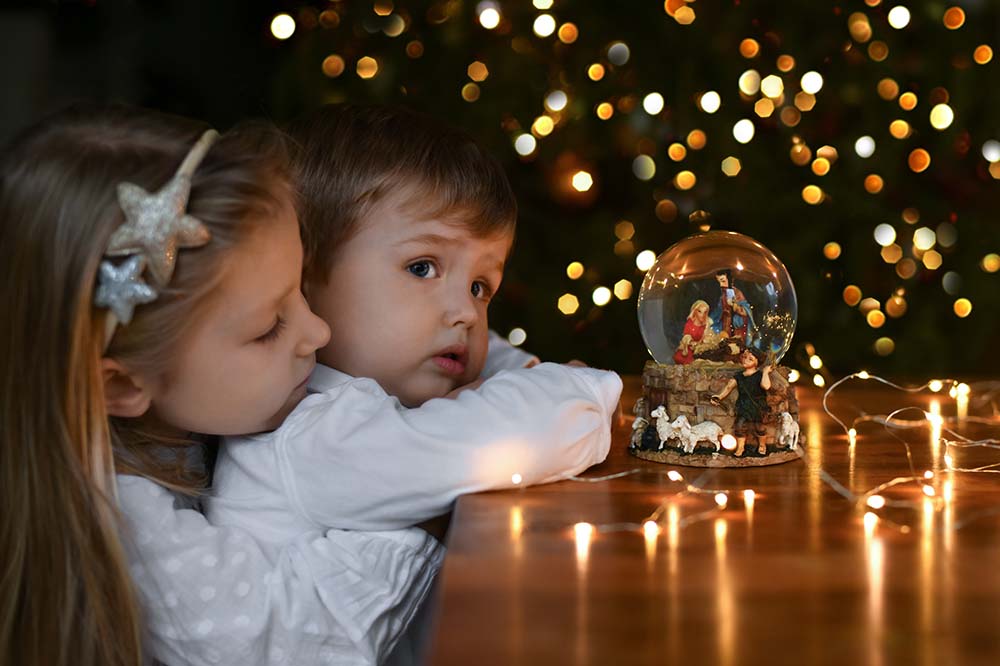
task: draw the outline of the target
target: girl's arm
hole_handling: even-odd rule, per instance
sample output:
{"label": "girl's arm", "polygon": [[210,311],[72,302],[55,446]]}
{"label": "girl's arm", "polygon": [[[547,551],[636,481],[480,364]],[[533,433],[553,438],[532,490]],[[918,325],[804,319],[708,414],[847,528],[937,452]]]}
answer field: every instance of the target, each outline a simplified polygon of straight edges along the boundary
{"label": "girl's arm", "polygon": [[[296,409],[271,441],[254,438],[226,442],[216,469],[238,470],[243,483],[231,474],[217,475],[216,504],[227,511],[251,511],[231,498],[268,483],[268,493],[285,497],[296,514],[316,526],[363,530],[403,528],[449,511],[457,496],[479,491],[550,482],[566,478],[604,460],[610,447],[612,419],[622,387],[620,377],[610,372],[545,363],[532,368],[498,373],[475,391],[465,391],[455,399],[434,399],[415,409],[404,408],[373,380],[354,378],[322,394],[311,396]],[[227,492],[226,479],[232,484],[233,492]]]}
{"label": "girl's arm", "polygon": [[123,534],[137,591],[146,612],[149,650],[159,663],[243,666],[247,664],[291,663],[309,666],[330,663],[382,663],[426,596],[443,553],[428,536],[425,544],[410,531],[395,539],[376,534],[309,531],[279,547],[264,545],[241,529],[213,527],[199,511],[180,507],[181,499],[145,478],[118,476],[118,500],[125,522]]}

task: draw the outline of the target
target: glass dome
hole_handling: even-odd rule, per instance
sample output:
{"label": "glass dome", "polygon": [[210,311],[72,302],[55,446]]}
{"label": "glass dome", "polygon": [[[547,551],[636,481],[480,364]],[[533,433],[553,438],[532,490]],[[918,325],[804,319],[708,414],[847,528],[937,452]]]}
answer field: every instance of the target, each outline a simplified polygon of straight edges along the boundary
{"label": "glass dome", "polygon": [[789,348],[797,321],[797,301],[793,284],[785,266],[771,251],[750,237],[735,232],[712,231],[685,238],[663,252],[646,275],[638,298],[638,313],[640,329],[649,353],[660,364],[703,364],[707,362],[736,362],[741,351],[748,347],[759,351],[762,364],[777,364]]}

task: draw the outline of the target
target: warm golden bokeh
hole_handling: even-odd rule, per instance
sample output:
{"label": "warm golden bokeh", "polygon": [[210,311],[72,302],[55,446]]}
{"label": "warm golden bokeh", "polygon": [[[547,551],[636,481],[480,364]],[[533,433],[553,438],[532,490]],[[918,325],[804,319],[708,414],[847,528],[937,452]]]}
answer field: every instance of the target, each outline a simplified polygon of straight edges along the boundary
{"label": "warm golden bokeh", "polygon": [[820,203],[823,200],[824,196],[822,189],[815,185],[806,185],[802,191],[802,197],[805,202],[811,205],[815,205]]}
{"label": "warm golden bokeh", "polygon": [[475,61],[469,65],[467,69],[467,74],[472,81],[478,82],[482,82],[490,75],[487,67],[483,62]]}
{"label": "warm golden bokeh", "polygon": [[682,143],[672,143],[668,148],[667,152],[670,159],[676,162],[684,159],[687,154],[687,149]]}
{"label": "warm golden bokeh", "polygon": [[759,45],[757,41],[751,38],[747,38],[742,41],[739,46],[740,54],[745,58],[753,58],[757,56],[759,52]]}
{"label": "warm golden bokeh", "polygon": [[607,120],[611,118],[614,114],[614,107],[610,103],[606,102],[601,102],[597,107],[595,112],[598,117],[602,120]]}
{"label": "warm golden bokeh", "polygon": [[904,139],[910,136],[911,130],[909,123],[907,121],[900,119],[891,121],[889,128],[890,134],[897,139]]}
{"label": "warm golden bokeh", "polygon": [[795,66],[795,59],[790,55],[784,54],[779,56],[776,63],[777,68],[781,71],[786,73],[792,70]]}
{"label": "warm golden bokeh", "polygon": [[930,166],[931,158],[928,152],[922,148],[917,148],[910,153],[908,157],[908,165],[910,169],[916,173],[922,172]]}
{"label": "warm golden bokeh", "polygon": [[667,223],[671,222],[676,218],[678,210],[676,205],[671,199],[662,199],[657,204],[655,208],[656,217],[662,222]]}
{"label": "warm golden bokeh", "polygon": [[589,66],[587,72],[590,79],[594,81],[598,81],[602,79],[605,74],[605,68],[602,64],[594,63]]}
{"label": "warm golden bokeh", "polygon": [[687,145],[693,150],[700,150],[706,146],[707,138],[705,132],[699,129],[694,129],[687,136]]}
{"label": "warm golden bokeh", "polygon": [[889,56],[889,48],[883,41],[875,41],[868,45],[868,54],[871,59],[876,62],[884,61]]}
{"label": "warm golden bokeh", "polygon": [[480,96],[480,89],[478,85],[474,83],[466,83],[461,90],[461,94],[463,99],[468,102],[474,102],[478,100]]}
{"label": "warm golden bokeh", "polygon": [[689,190],[695,186],[697,179],[693,172],[686,170],[678,173],[674,179],[674,184],[677,189],[684,190]]}
{"label": "warm golden bokeh", "polygon": [[862,291],[857,285],[848,285],[843,291],[843,301],[849,306],[853,307],[858,305],[862,297]]}
{"label": "warm golden bokeh", "polygon": [[864,186],[866,191],[871,194],[876,194],[882,191],[884,184],[883,178],[876,174],[868,174],[864,180]]}
{"label": "warm golden bokeh", "polygon": [[820,176],[826,175],[830,170],[830,162],[826,158],[820,157],[812,162],[812,170],[815,175]]}
{"label": "warm golden bokeh", "polygon": [[564,23],[559,29],[557,34],[560,41],[567,44],[575,42],[579,36],[579,32],[577,26],[572,23]]}
{"label": "warm golden bokeh", "polygon": [[869,326],[873,328],[880,328],[886,323],[886,315],[880,310],[874,309],[876,310],[870,310],[866,315],[866,320]]}
{"label": "warm golden bokeh", "polygon": [[835,260],[841,256],[842,249],[839,243],[835,242],[829,242],[824,245],[823,253],[826,258],[830,260]]}
{"label": "warm golden bokeh", "polygon": [[993,49],[989,46],[984,44],[977,47],[974,52],[974,59],[976,63],[981,65],[989,63],[993,57]]}
{"label": "warm golden bokeh", "polygon": [[959,7],[950,7],[945,12],[943,16],[943,22],[946,28],[952,30],[956,30],[962,27],[965,22],[965,12]]}
{"label": "warm golden bokeh", "polygon": [[898,103],[901,108],[908,111],[916,107],[917,103],[917,96],[912,92],[906,92],[899,96]]}
{"label": "warm golden bokeh", "polygon": [[804,143],[797,143],[790,149],[790,157],[792,162],[798,166],[804,166],[810,163],[812,156],[811,150]]}
{"label": "warm golden bokeh", "polygon": [[888,101],[895,99],[899,92],[899,86],[892,78],[882,78],[877,85],[877,91],[880,97],[885,100]]}
{"label": "warm golden bokeh", "polygon": [[325,76],[332,78],[339,77],[345,71],[346,65],[344,60],[340,55],[333,54],[326,57],[323,61],[322,66],[322,70]]}
{"label": "warm golden bokeh", "polygon": [[367,56],[358,59],[356,66],[356,71],[359,77],[363,79],[369,79],[375,77],[378,71],[378,63],[374,58]]}

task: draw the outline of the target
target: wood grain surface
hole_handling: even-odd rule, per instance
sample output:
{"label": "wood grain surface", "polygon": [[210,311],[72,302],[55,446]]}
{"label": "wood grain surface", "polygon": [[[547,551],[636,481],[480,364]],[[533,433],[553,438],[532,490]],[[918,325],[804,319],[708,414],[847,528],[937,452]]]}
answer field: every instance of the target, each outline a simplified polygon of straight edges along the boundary
{"label": "wood grain surface", "polygon": [[[467,496],[458,502],[448,537],[448,554],[441,577],[429,663],[484,666],[495,664],[874,664],[1000,664],[1000,476],[945,471],[943,457],[950,452],[957,468],[1000,462],[1000,450],[947,448],[917,409],[900,415],[918,422],[893,434],[876,423],[861,424],[853,447],[842,429],[822,411],[820,390],[800,387],[804,459],[771,467],[743,469],[693,469],[640,460],[626,453],[631,425],[623,418],[616,427],[609,459],[582,476],[593,478],[638,469],[639,473],[592,483],[565,481],[550,485]],[[909,404],[928,410],[933,399],[946,417],[956,409],[948,395],[909,395],[862,383],[834,397],[830,406],[848,422],[860,413],[886,413]],[[929,469],[934,497],[924,495],[921,480],[902,483],[882,493],[891,503],[866,520],[863,492],[897,477],[912,476],[905,445],[918,475]],[[623,399],[626,415],[638,392],[638,378],[629,377]],[[847,499],[824,481],[824,474],[862,500]],[[959,430],[973,437],[989,436],[997,427]],[[712,491],[729,491],[727,506],[719,509]],[[643,520],[655,515],[658,530],[643,530]],[[682,473],[684,482],[667,479],[668,469]],[[744,500],[744,489],[754,490],[752,504]],[[709,492],[684,492],[687,484]]]}

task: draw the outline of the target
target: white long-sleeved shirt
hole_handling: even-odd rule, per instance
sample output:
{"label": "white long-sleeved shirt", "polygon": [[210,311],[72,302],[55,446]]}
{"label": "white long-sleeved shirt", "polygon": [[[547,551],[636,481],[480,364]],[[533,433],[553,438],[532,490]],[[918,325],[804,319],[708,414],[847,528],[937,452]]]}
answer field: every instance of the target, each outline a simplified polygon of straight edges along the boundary
{"label": "white long-sleeved shirt", "polygon": [[[346,424],[322,417],[323,405],[335,402],[340,410],[353,411],[343,398],[357,393],[373,420],[389,405],[389,412],[418,412],[401,407],[374,383],[319,368],[309,387],[321,392],[306,399],[276,432],[243,441],[240,471],[257,470],[246,478],[220,464],[218,470],[230,490],[257,488],[257,493],[240,498],[229,492],[220,493],[205,517],[180,498],[145,479],[120,476],[119,501],[134,536],[130,551],[134,579],[147,608],[150,648],[154,657],[167,664],[376,664],[385,659],[422,603],[442,561],[443,549],[420,529],[363,532],[321,528],[313,516],[303,516],[275,480],[287,477],[266,463],[271,442],[302,426],[328,432],[332,442],[343,444]],[[550,413],[554,420],[581,418],[581,422],[566,428],[539,429],[541,411],[526,421],[535,425],[524,430],[542,439],[543,450],[525,458],[524,482],[551,480],[583,469],[605,458],[610,440],[608,419],[617,401],[621,381],[612,373],[551,366],[530,377],[524,398],[539,411],[561,395],[572,403]],[[373,471],[364,499],[343,507],[345,514],[360,506],[364,511],[353,519],[365,530],[411,525],[422,517],[440,514],[460,492],[510,485],[510,474],[485,473],[450,490],[438,483],[425,494],[419,485],[424,474],[409,478],[406,492],[378,475],[404,465],[402,459],[372,470],[349,459],[363,460],[407,442],[377,438],[366,444],[364,435],[386,432],[361,428],[346,439],[355,447],[330,447],[324,469],[303,468],[328,487],[358,485],[358,475]],[[486,372],[523,365],[535,358],[492,339]],[[380,503],[381,492],[396,503],[402,516],[363,512]],[[515,380],[509,377],[500,384],[486,382],[489,396]],[[554,393],[548,392],[561,374],[573,380]],[[496,445],[497,454],[514,452],[518,445],[509,442]],[[434,446],[424,463],[431,466],[444,450]],[[467,405],[479,389],[454,401],[430,401]],[[401,499],[415,492],[409,519]],[[499,420],[506,403],[494,402],[492,418]],[[434,433],[433,427],[409,443],[416,445]],[[258,454],[262,466],[245,465]],[[488,432],[490,422],[479,422]]]}
{"label": "white long-sleeved shirt", "polygon": [[409,410],[371,379],[355,378],[320,364],[309,381],[310,394],[277,430],[259,435],[227,438],[222,445],[216,465],[213,491],[205,510],[214,524],[240,525],[265,540],[280,543],[304,530],[334,527],[355,530],[382,530],[403,528],[447,512],[458,495],[512,486],[515,473],[524,484],[546,483],[571,476],[604,459],[610,446],[611,422],[621,391],[621,379],[613,372],[545,363],[526,369],[500,371],[475,390],[462,392],[456,399],[435,399]]}

